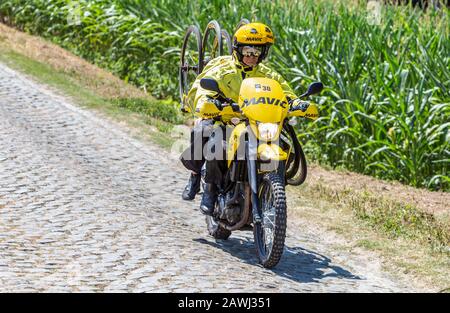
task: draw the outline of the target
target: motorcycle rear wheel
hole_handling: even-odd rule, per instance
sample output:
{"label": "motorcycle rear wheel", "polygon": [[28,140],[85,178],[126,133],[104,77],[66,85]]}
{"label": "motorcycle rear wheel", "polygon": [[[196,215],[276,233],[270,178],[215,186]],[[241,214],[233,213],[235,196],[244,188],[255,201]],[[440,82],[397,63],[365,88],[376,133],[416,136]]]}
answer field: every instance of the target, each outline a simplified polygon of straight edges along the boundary
{"label": "motorcycle rear wheel", "polygon": [[259,188],[259,194],[261,215],[263,219],[262,223],[254,225],[254,235],[256,250],[260,263],[266,268],[271,268],[277,265],[281,258],[283,252],[286,233],[287,212],[285,188],[283,181],[277,173],[269,173],[264,175]]}

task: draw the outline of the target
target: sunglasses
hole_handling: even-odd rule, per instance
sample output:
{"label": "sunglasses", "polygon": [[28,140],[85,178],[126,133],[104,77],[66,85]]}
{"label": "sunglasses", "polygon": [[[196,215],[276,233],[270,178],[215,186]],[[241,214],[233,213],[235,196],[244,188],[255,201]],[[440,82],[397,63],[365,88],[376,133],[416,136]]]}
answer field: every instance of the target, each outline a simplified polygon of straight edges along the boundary
{"label": "sunglasses", "polygon": [[244,46],[243,45],[241,54],[245,57],[249,57],[253,56],[258,57],[262,54],[263,47],[253,46]]}

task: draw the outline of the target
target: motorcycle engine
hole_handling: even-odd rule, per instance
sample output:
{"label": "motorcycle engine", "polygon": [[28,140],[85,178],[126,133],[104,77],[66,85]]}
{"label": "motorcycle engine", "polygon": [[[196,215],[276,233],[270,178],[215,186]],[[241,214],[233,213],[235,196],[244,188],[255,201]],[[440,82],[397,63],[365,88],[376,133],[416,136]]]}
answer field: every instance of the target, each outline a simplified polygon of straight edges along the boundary
{"label": "motorcycle engine", "polygon": [[220,213],[219,215],[220,219],[225,220],[231,225],[235,224],[240,221],[241,217],[241,209],[243,206],[243,200],[244,200],[242,195],[239,195],[236,201],[233,201],[233,203],[228,203],[228,205],[225,204],[230,201],[231,195],[228,193],[226,196],[220,195],[218,199]]}
{"label": "motorcycle engine", "polygon": [[241,210],[239,205],[230,205],[226,207],[224,211],[227,221],[232,225],[238,223],[241,217],[240,216],[240,214]]}

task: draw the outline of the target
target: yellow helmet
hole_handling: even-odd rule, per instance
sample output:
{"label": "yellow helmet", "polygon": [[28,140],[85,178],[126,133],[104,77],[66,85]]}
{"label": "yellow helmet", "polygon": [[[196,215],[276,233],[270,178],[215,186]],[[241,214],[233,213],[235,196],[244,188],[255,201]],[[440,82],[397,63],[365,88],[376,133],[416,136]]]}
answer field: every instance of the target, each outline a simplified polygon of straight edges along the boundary
{"label": "yellow helmet", "polygon": [[236,32],[233,37],[233,54],[237,60],[241,63],[243,58],[242,51],[243,46],[258,46],[261,51],[261,55],[259,56],[258,63],[259,63],[266,58],[270,47],[274,42],[275,38],[270,28],[264,24],[260,23],[248,23],[240,27]]}

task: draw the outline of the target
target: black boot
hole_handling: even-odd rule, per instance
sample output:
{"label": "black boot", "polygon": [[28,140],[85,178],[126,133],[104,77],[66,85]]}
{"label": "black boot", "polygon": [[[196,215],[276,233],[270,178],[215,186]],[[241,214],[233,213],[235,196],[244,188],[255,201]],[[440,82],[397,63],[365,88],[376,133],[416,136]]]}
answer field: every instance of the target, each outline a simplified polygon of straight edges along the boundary
{"label": "black boot", "polygon": [[183,200],[192,200],[194,199],[196,194],[200,191],[200,187],[201,177],[199,174],[194,174],[192,173],[186,186],[183,192],[182,197]]}
{"label": "black boot", "polygon": [[212,215],[214,211],[215,204],[217,199],[217,188],[214,184],[207,183],[205,186],[203,196],[201,201],[200,208],[201,212],[206,215]]}

